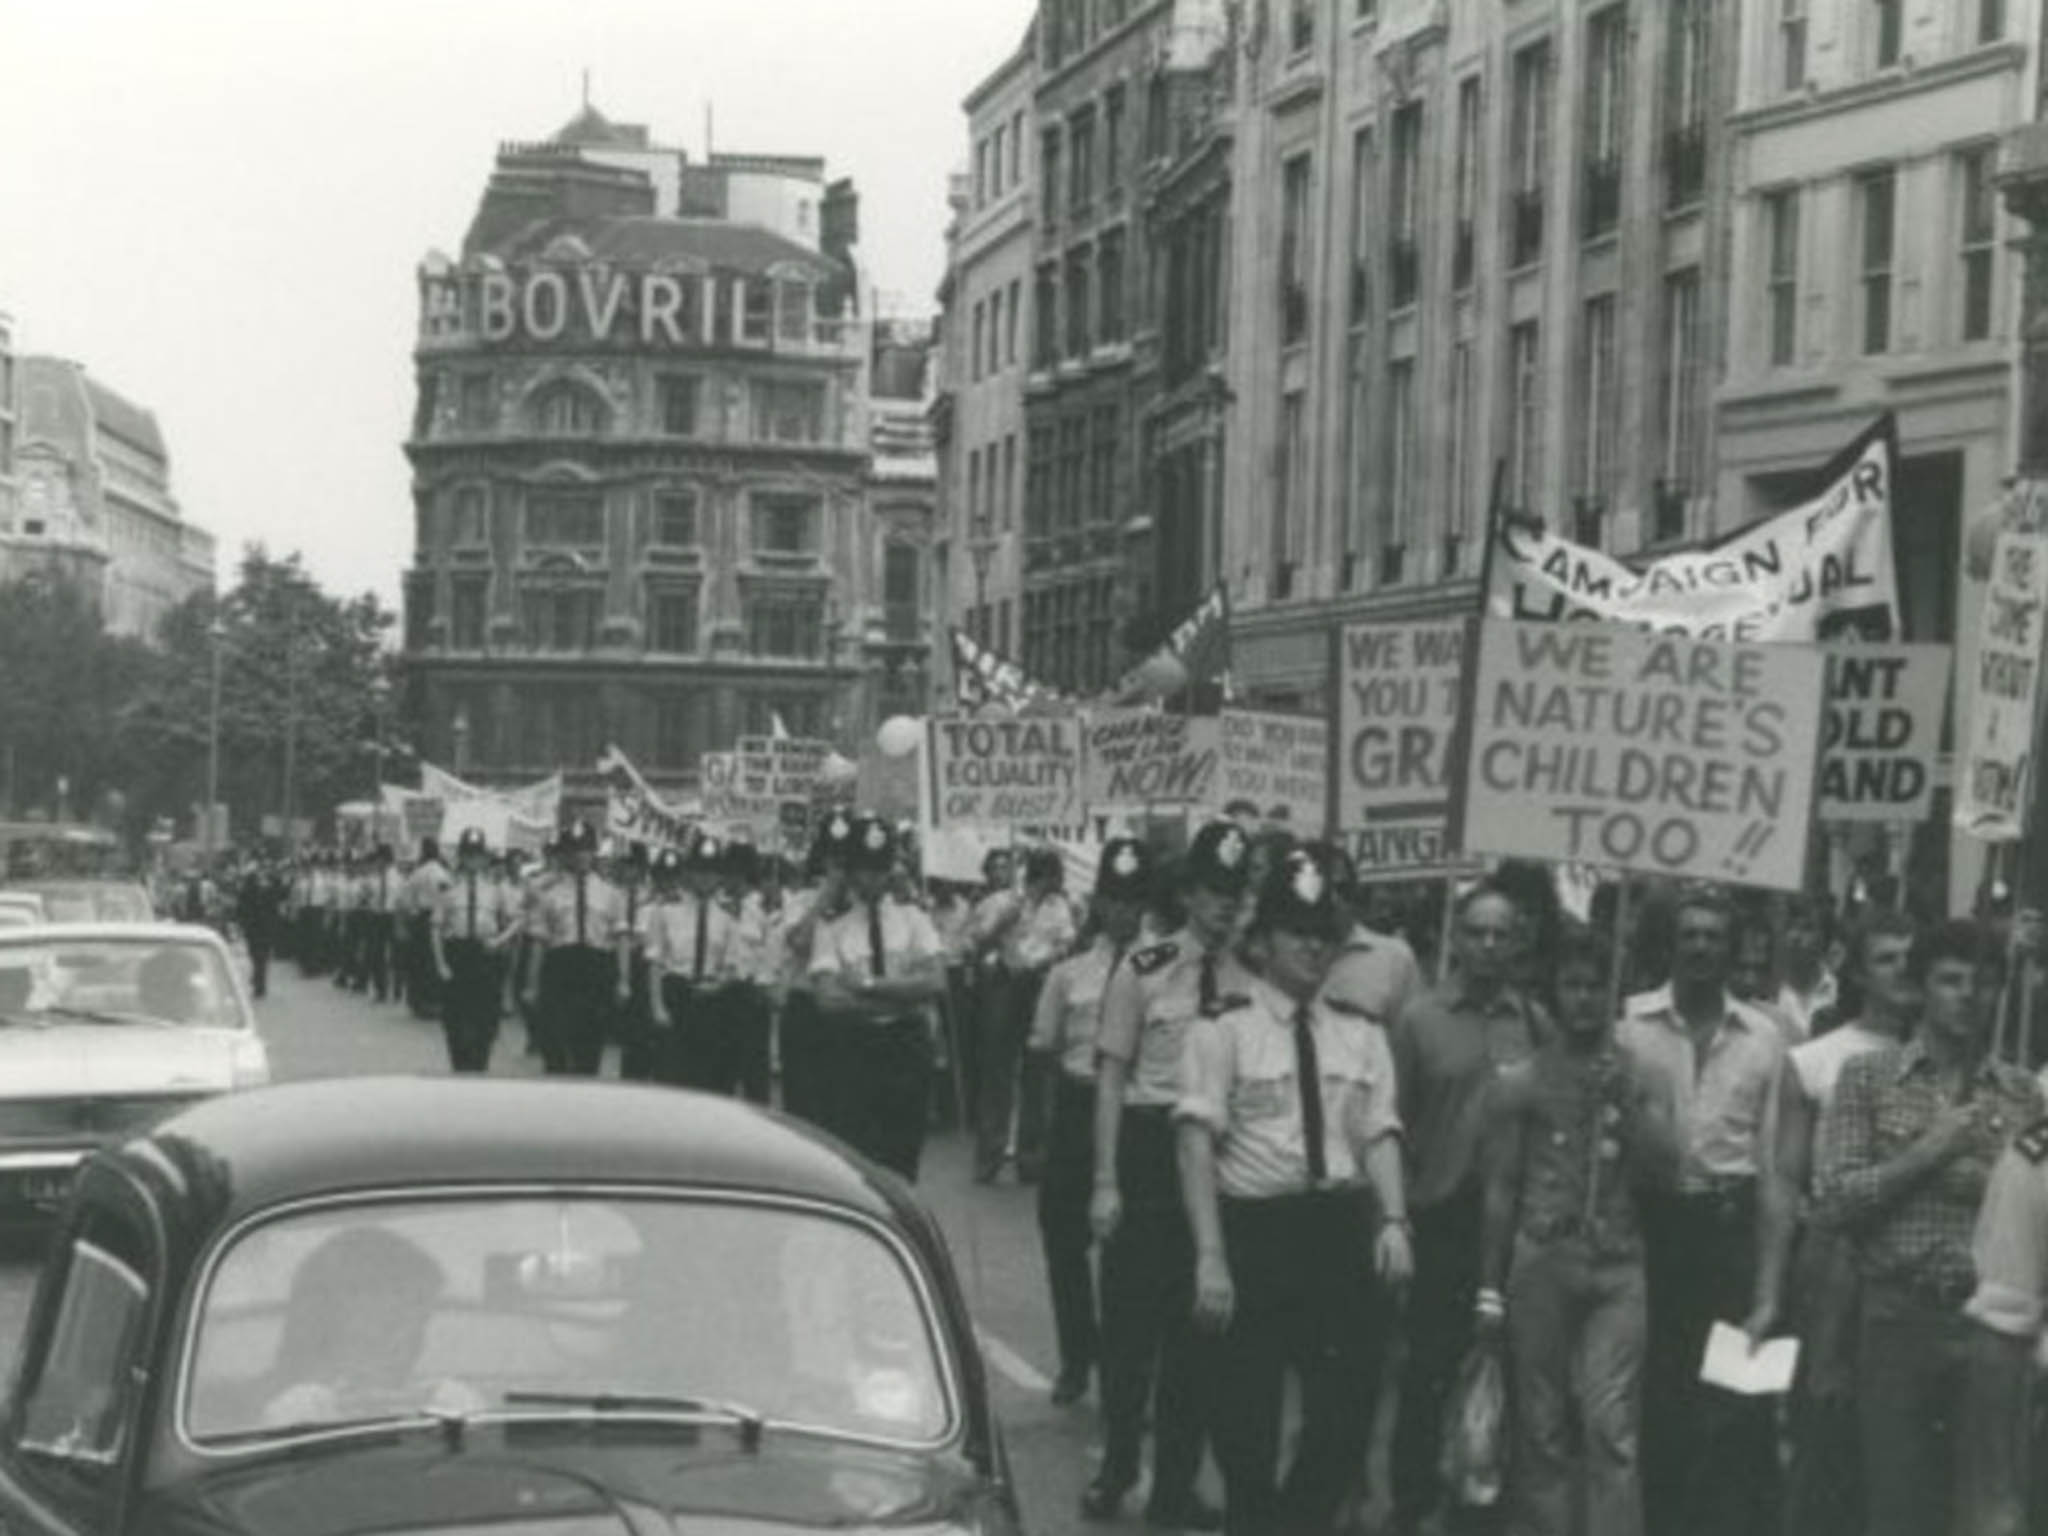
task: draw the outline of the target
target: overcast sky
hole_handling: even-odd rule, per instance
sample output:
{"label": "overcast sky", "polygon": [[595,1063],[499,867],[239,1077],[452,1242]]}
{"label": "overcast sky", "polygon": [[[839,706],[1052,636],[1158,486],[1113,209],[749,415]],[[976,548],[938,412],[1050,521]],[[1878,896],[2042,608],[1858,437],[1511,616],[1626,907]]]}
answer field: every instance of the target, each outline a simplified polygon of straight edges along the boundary
{"label": "overcast sky", "polygon": [[830,174],[854,177],[862,198],[863,253],[873,282],[927,311],[943,269],[946,175],[968,159],[961,99],[1021,41],[1033,0],[0,0],[0,307],[14,316],[17,349],[69,356],[157,414],[169,439],[174,489],[187,515],[217,534],[224,580],[246,541],[302,551],[319,579],[347,593],[372,588],[395,606],[412,543],[408,473],[400,448],[413,407],[414,265],[431,247],[456,252],[501,140],[547,137],[577,112],[585,67],[598,109],[701,157],[708,100],[720,149],[826,155]]}

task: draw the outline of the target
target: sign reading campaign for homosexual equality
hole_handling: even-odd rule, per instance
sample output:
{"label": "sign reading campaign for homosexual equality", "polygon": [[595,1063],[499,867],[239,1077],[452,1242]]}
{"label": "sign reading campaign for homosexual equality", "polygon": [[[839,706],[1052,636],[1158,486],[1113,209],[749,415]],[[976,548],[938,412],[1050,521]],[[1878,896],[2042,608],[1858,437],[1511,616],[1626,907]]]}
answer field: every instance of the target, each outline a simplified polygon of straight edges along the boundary
{"label": "sign reading campaign for homosexual equality", "polygon": [[1082,747],[1080,722],[1072,715],[989,720],[935,719],[930,723],[930,763],[933,818],[939,824],[1022,827],[1078,821],[1081,814]]}
{"label": "sign reading campaign for homosexual equality", "polygon": [[1823,720],[1818,817],[1824,821],[1919,822],[1931,815],[1935,765],[1945,709],[1951,663],[1950,647],[1935,645],[1853,645],[1830,650],[1828,660],[1828,696]]}
{"label": "sign reading campaign for homosexual equality", "polygon": [[1958,828],[1988,842],[2018,841],[2025,833],[2030,777],[2037,753],[2036,724],[2040,717],[2041,669],[2048,618],[2048,536],[2007,531],[1998,538],[1982,611],[1973,672],[1975,688],[1953,822]]}
{"label": "sign reading campaign for homosexual equality", "polygon": [[1338,690],[1330,752],[1331,825],[1353,854],[1362,879],[1389,879],[1463,866],[1464,861],[1446,853],[1446,826],[1452,794],[1450,755],[1459,709],[1468,627],[1463,618],[1408,622],[1363,621],[1339,629],[1332,671]]}
{"label": "sign reading campaign for homosexual equality", "polygon": [[1487,566],[1487,615],[1518,620],[1590,619],[1707,639],[1817,643],[1846,638],[1880,641],[1902,639],[1891,531],[1895,431],[1889,416],[1864,433],[1824,470],[1824,488],[1813,499],[1706,548],[1676,553],[1637,570],[1594,548],[1564,540],[1536,523],[1508,517],[1496,518]]}
{"label": "sign reading campaign for homosexual equality", "polygon": [[1599,626],[1492,620],[1482,625],[1469,747],[1462,777],[1460,846],[1474,852],[1597,864],[1646,873],[1799,890],[1802,886],[1814,799],[1826,654],[1806,646],[1715,642]]}
{"label": "sign reading campaign for homosexual equality", "polygon": [[1237,801],[1250,801],[1268,821],[1283,820],[1298,836],[1318,837],[1328,817],[1329,729],[1323,718],[1224,709],[1220,717],[1220,762],[1212,803],[1217,810]]}
{"label": "sign reading campaign for homosexual equality", "polygon": [[1154,804],[1191,805],[1208,803],[1217,779],[1218,725],[1214,717],[1200,718],[1148,708],[1094,710],[1083,718],[1084,753],[1083,802],[1090,808],[1136,806]]}

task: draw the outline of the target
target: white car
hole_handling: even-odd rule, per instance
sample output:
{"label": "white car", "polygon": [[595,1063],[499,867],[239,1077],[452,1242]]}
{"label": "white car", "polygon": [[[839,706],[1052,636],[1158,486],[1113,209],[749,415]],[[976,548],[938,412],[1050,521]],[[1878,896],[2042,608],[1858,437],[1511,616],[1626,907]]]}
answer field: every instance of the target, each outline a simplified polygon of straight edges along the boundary
{"label": "white car", "polygon": [[0,1220],[16,1220],[65,1200],[75,1166],[97,1146],[130,1137],[203,1098],[267,1083],[271,1072],[252,1006],[227,948],[212,930],[191,925],[91,923],[0,929]]}

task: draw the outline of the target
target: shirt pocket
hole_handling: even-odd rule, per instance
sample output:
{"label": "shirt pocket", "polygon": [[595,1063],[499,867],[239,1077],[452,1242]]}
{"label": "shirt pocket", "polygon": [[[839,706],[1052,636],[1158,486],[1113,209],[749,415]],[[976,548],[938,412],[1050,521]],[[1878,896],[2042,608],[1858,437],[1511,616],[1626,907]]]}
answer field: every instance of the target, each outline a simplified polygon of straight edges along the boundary
{"label": "shirt pocket", "polygon": [[1269,1122],[1285,1118],[1295,1097],[1294,1077],[1290,1074],[1283,1076],[1261,1077],[1240,1077],[1232,1085],[1229,1097],[1230,1116],[1233,1122],[1250,1123]]}

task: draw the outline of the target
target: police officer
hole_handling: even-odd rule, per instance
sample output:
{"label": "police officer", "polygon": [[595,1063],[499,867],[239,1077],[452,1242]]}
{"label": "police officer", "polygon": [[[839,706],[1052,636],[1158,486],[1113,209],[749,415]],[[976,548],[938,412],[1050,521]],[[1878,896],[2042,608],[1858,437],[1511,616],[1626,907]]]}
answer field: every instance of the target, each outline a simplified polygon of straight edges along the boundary
{"label": "police officer", "polygon": [[400,883],[394,872],[395,855],[389,845],[380,843],[374,848],[358,897],[364,915],[362,975],[379,1004],[388,1000],[392,991],[396,904]]}
{"label": "police officer", "polygon": [[667,898],[661,875],[669,850],[652,857],[646,843],[634,842],[621,864],[621,880],[625,906],[618,961],[620,981],[615,994],[619,1002],[614,1031],[620,1046],[620,1076],[629,1081],[652,1081],[655,1075],[651,1039],[652,1022],[651,971],[647,945],[655,910]]}
{"label": "police officer", "polygon": [[719,1008],[732,1039],[737,1092],[752,1102],[766,1105],[771,1097],[771,1008],[765,973],[770,935],[768,914],[756,880],[761,861],[752,845],[730,842],[721,865],[721,899],[734,923],[728,976],[719,998]]}
{"label": "police officer", "polygon": [[348,991],[361,991],[364,985],[365,925],[363,908],[365,857],[361,849],[351,848],[344,853],[342,873],[336,889],[337,903],[335,917],[339,956],[333,983],[338,987]]}
{"label": "police officer", "polygon": [[780,1028],[783,1110],[824,1128],[831,1128],[833,1072],[829,1057],[830,1041],[809,972],[817,930],[843,910],[846,899],[845,859],[853,838],[853,817],[843,809],[833,811],[816,833],[806,860],[804,887],[790,893],[784,903],[781,956],[785,981]]}
{"label": "police officer", "polygon": [[616,887],[593,872],[599,839],[589,822],[580,822],[560,835],[562,873],[538,891],[534,905],[532,937],[537,941],[531,961],[526,993],[534,1014],[545,1070],[552,1075],[597,1076],[615,1003],[616,946],[624,912]]}
{"label": "police officer", "polygon": [[929,1110],[932,1045],[930,1015],[945,985],[943,948],[927,913],[889,894],[897,857],[897,839],[886,819],[869,816],[854,824],[846,862],[854,902],[815,932],[810,969],[828,1030],[833,1032],[838,1104],[831,1118],[839,1135],[857,1150],[910,1181],[917,1176]]}
{"label": "police officer", "polygon": [[432,954],[431,937],[436,913],[453,879],[436,838],[422,838],[420,860],[406,878],[401,893],[402,920],[401,947],[405,995],[416,1018],[425,1019],[436,1017],[439,1003],[439,973]]}
{"label": "police officer", "polygon": [[1964,1418],[1956,1443],[1966,1461],[1961,1480],[1958,1536],[2024,1536],[2048,1526],[2048,1397],[2042,1392],[2040,1365],[2048,1324],[2048,1118],[2042,1118],[2013,1139],[1994,1166],[1978,1218],[1973,1247],[1977,1287],[1964,1312],[1980,1326],[1971,1341]]}
{"label": "police officer", "polygon": [[441,985],[441,1018],[451,1069],[459,1073],[487,1072],[500,1020],[503,949],[517,929],[517,915],[504,885],[491,876],[487,843],[481,830],[472,827],[461,834],[457,844],[458,872],[439,893],[428,917],[430,958]]}
{"label": "police officer", "polygon": [[[1215,1415],[1211,1427],[1226,1489],[1226,1529],[1237,1536],[1280,1536],[1333,1531],[1354,1471],[1365,1459],[1385,1329],[1378,1284],[1401,1287],[1413,1273],[1403,1189],[1393,1061],[1383,1032],[1364,1015],[1318,997],[1349,926],[1325,851],[1299,847],[1275,857],[1262,882],[1248,938],[1262,967],[1244,994],[1194,1020],[1187,1035],[1183,1093],[1176,1110],[1187,1210],[1196,1238],[1195,1316],[1215,1340],[1204,1356]],[[1283,1482],[1278,1470],[1283,1382],[1290,1369],[1300,1381],[1301,1421],[1293,1462]]]}
{"label": "police officer", "polygon": [[1093,942],[1086,950],[1051,967],[1037,996],[1028,1043],[1029,1054],[1053,1089],[1038,1212],[1061,1362],[1052,1397],[1056,1405],[1070,1404],[1085,1395],[1099,1355],[1099,1323],[1090,1251],[1093,1245],[1088,1212],[1093,1179],[1097,1025],[1108,986],[1139,936],[1151,878],[1150,862],[1142,843],[1122,837],[1104,845],[1093,895]]}
{"label": "police officer", "polygon": [[243,934],[251,962],[251,992],[256,999],[265,999],[272,951],[278,941],[282,912],[281,894],[277,881],[268,867],[254,862],[243,873],[236,889],[236,920]]}
{"label": "police officer", "polygon": [[654,1004],[653,1014],[665,1063],[661,1079],[674,1085],[730,1094],[737,1079],[736,1054],[719,1002],[719,993],[731,966],[734,920],[720,897],[724,840],[700,830],[693,838],[682,862],[683,890],[676,900],[658,908],[649,944]]}
{"label": "police officer", "polygon": [[1181,884],[1187,924],[1173,937],[1135,953],[1110,983],[1099,1029],[1094,1188],[1090,1223],[1102,1244],[1103,1399],[1106,1440],[1103,1464],[1084,1496],[1081,1512],[1090,1519],[1112,1519],[1138,1476],[1141,1443],[1157,1377],[1153,1488],[1147,1516],[1157,1523],[1214,1529],[1219,1517],[1193,1491],[1204,1448],[1192,1323],[1195,1251],[1180,1187],[1172,1112],[1181,1095],[1182,1049],[1194,1021],[1238,1005],[1249,993],[1250,975],[1231,948],[1247,883],[1251,844],[1240,826],[1219,820],[1198,830],[1184,863]]}

